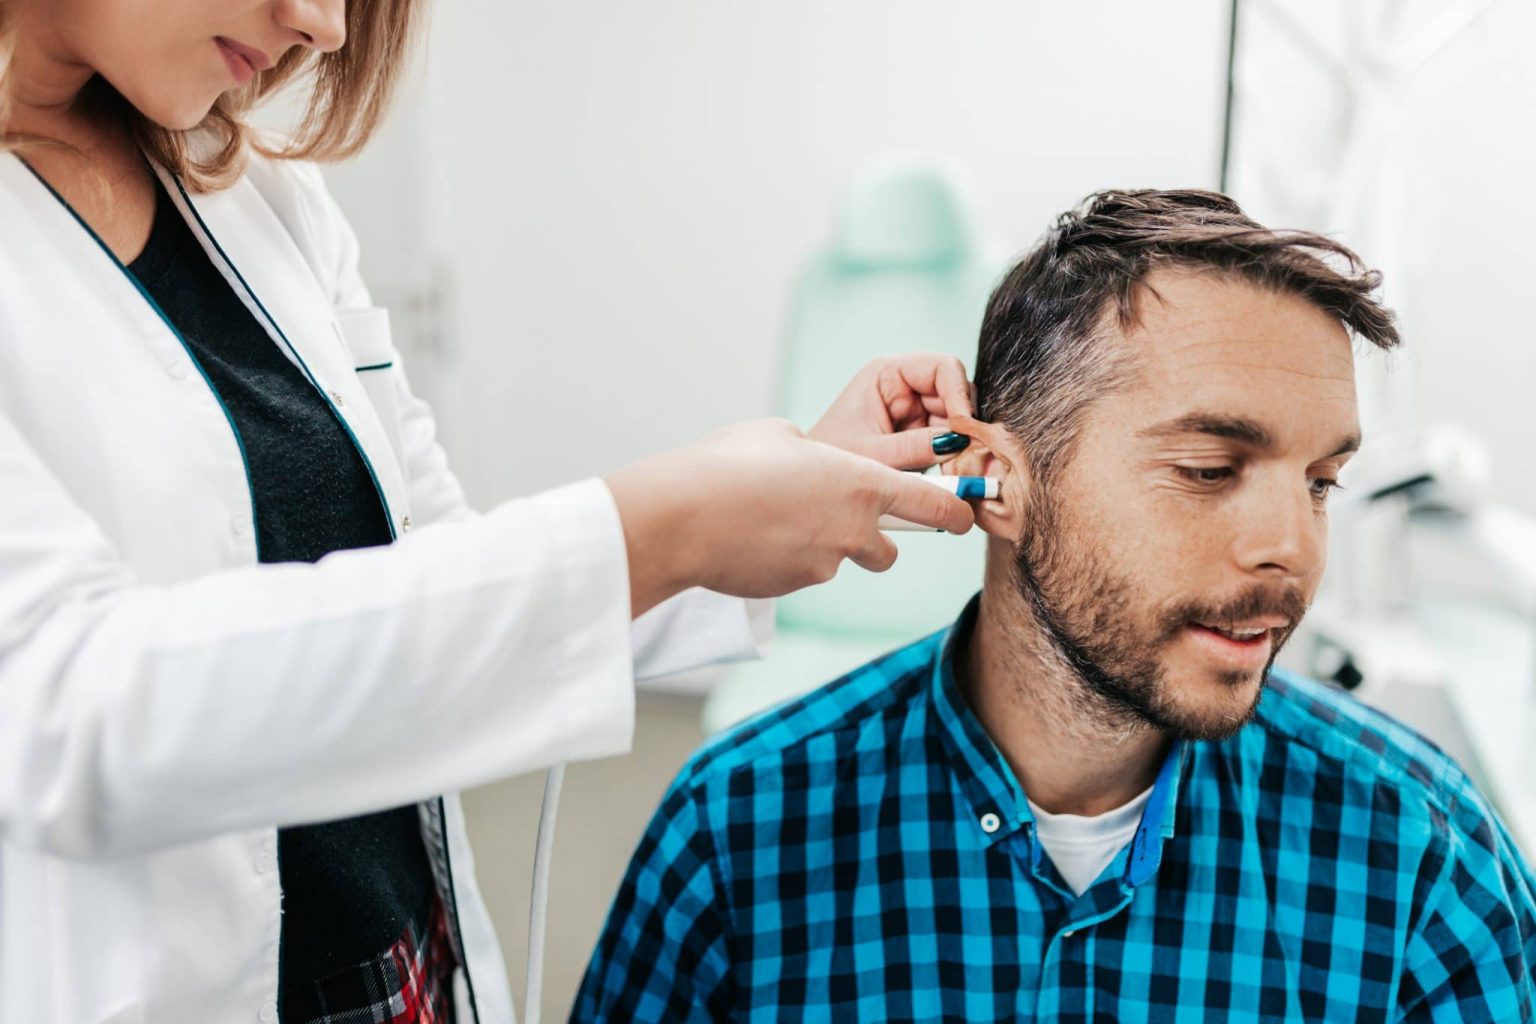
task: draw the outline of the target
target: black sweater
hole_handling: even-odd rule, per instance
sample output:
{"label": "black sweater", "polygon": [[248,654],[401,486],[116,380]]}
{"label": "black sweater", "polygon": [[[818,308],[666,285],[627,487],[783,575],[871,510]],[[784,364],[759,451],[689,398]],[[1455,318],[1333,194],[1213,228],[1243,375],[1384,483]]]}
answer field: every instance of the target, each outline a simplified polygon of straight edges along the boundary
{"label": "black sweater", "polygon": [[[389,544],[391,535],[381,499],[360,453],[322,395],[261,326],[207,256],[163,189],[158,185],[157,209],[148,246],[128,268],[176,327],[233,422],[245,455],[260,562],[314,562],[332,551]],[[280,965],[284,1018],[301,1019],[311,982],[387,951],[413,921],[423,935],[433,899],[432,877],[414,805],[344,820],[279,830],[279,876],[284,894]]]}

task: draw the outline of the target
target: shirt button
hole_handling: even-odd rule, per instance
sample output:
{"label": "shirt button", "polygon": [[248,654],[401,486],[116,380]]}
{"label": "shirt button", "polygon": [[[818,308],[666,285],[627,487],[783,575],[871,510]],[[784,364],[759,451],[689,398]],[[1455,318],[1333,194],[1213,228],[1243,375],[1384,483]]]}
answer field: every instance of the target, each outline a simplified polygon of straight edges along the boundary
{"label": "shirt button", "polygon": [[345,409],[346,405],[345,401],[341,395],[335,391],[328,392],[332,400],[338,409]]}
{"label": "shirt button", "polygon": [[269,1024],[276,1019],[276,1004],[270,1002],[262,1005],[258,1014],[259,1019],[265,1024]]}
{"label": "shirt button", "polygon": [[997,832],[1001,824],[999,817],[994,813],[988,812],[981,817],[980,821],[980,825],[984,832],[991,834]]}
{"label": "shirt button", "polygon": [[1076,930],[1070,930],[1070,929],[1063,932],[1063,938],[1071,938],[1076,934]]}

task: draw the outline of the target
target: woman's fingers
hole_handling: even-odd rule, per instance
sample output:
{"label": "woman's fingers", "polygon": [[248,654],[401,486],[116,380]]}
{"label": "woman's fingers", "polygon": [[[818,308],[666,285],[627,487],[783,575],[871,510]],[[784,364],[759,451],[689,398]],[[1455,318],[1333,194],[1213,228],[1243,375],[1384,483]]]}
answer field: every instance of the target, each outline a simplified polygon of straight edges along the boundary
{"label": "woman's fingers", "polygon": [[888,475],[887,503],[881,511],[920,525],[944,530],[954,534],[964,534],[974,525],[974,511],[965,501],[947,491],[908,473],[893,472]]}
{"label": "woman's fingers", "polygon": [[951,355],[936,353],[915,353],[873,360],[860,371],[808,433],[811,438],[856,453],[876,457],[893,465],[911,469],[933,464],[934,458],[921,459],[909,440],[898,442],[895,456],[876,442],[883,438],[909,430],[941,428],[955,416],[973,412],[974,393],[961,360]]}
{"label": "woman's fingers", "polygon": [[[914,394],[928,413],[949,416],[972,413],[972,390],[963,362],[955,356],[937,353],[914,353],[890,357],[882,361],[879,377],[879,389],[889,409],[894,402]],[[923,399],[937,399],[938,407],[928,401]]]}
{"label": "woman's fingers", "polygon": [[[896,469],[905,470],[925,469],[942,462],[960,453],[969,442],[966,437],[951,438],[948,430],[943,425],[934,427],[922,427],[868,438],[860,453]],[[945,439],[935,448],[935,439]]]}
{"label": "woman's fingers", "polygon": [[[896,546],[877,529],[881,515],[890,514],[931,529],[964,534],[975,522],[967,502],[917,476],[807,438],[785,421],[768,421],[728,427],[687,448],[658,455],[612,474],[607,480],[623,528],[630,573],[632,613],[637,615],[684,588],[699,586],[744,597],[778,596],[831,577],[845,558],[870,571],[885,571],[896,559]],[[930,431],[925,428],[883,438],[889,460],[927,466],[935,459]]]}
{"label": "woman's fingers", "polygon": [[848,558],[861,568],[873,572],[885,572],[896,562],[898,551],[896,544],[886,535],[876,529],[870,531],[864,546],[849,554]]}

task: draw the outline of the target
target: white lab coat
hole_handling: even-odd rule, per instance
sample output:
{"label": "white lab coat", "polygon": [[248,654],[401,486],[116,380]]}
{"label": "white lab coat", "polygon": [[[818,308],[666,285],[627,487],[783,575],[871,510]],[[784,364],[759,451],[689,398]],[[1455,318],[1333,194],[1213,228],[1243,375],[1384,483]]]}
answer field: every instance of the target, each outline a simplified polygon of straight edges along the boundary
{"label": "white lab coat", "polygon": [[[258,566],[244,459],[222,407],[178,338],[109,255],[13,154],[0,154],[0,1021],[22,1024],[244,1024],[275,1019],[280,918],[275,824],[312,823],[420,800],[425,838],[457,919],[470,981],[457,986],[465,1022],[470,994],[483,1024],[512,1021],[513,1010],[497,941],[477,888],[456,790],[557,762],[623,753],[632,739],[634,677],[753,654],[764,638],[765,609],[695,590],[630,626],[625,549],[616,510],[602,481],[591,480],[472,515],[436,441],[430,411],[408,391],[382,310],[373,308],[357,269],[356,241],[313,166],[258,160],[230,190],[189,199],[167,178],[169,192],[229,281],[338,411],[367,459],[400,540],[392,547],[336,554],[312,565]],[[508,462],[517,460],[517,438],[504,439]]]}

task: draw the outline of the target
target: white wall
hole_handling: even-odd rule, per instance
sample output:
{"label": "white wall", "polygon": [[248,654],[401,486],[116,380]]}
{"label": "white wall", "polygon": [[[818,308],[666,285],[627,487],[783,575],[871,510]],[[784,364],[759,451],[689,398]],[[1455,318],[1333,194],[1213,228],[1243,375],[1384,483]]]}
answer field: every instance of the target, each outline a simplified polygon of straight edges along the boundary
{"label": "white wall", "polygon": [[[689,0],[654,3],[457,0],[436,5],[424,94],[411,112],[419,145],[366,156],[348,174],[342,202],[377,211],[427,202],[435,212],[420,241],[450,272],[450,359],[434,383],[447,442],[473,499],[482,503],[611,468],[733,420],[770,414],[779,333],[791,278],[824,234],[841,183],[865,160],[887,150],[938,151],[971,168],[983,225],[1013,249],[1025,246],[1051,217],[1095,187],[1212,184],[1216,173],[1225,14],[1220,0],[1154,6],[1120,0],[1068,4],[991,0],[942,4],[912,0],[786,0],[774,4]],[[369,255],[374,277],[399,277],[392,260],[418,260],[418,251]],[[424,179],[432,194],[411,191]]]}
{"label": "white wall", "polygon": [[1532,280],[1536,275],[1536,206],[1528,198],[1536,178],[1536,71],[1529,48],[1536,35],[1536,5],[1506,0],[1498,4],[1414,81],[1410,149],[1413,216],[1410,252],[1414,298],[1408,314],[1409,342],[1417,351],[1419,407],[1426,418],[1453,419],[1473,429],[1489,446],[1493,472],[1491,496],[1536,516],[1536,410],[1536,333],[1532,313]]}

